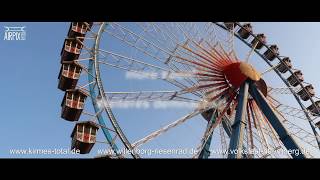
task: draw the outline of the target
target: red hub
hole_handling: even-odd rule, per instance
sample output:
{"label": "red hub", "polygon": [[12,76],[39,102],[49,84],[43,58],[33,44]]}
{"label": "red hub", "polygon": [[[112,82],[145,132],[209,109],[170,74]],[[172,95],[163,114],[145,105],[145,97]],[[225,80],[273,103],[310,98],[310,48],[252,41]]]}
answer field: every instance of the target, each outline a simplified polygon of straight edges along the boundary
{"label": "red hub", "polygon": [[241,84],[248,78],[254,81],[259,81],[261,76],[260,73],[255,70],[250,64],[243,62],[234,62],[236,63],[232,63],[224,67],[223,72],[225,74],[226,78],[231,85],[236,88],[240,87]]}

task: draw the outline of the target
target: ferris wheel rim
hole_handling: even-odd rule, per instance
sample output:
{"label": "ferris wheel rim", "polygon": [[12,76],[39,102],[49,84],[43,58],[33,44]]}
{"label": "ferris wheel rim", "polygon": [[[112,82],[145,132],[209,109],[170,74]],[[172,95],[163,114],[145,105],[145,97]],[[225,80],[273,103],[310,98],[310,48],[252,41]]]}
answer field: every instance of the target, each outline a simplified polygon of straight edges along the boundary
{"label": "ferris wheel rim", "polygon": [[104,109],[107,114],[109,119],[113,126],[117,134],[121,140],[122,142],[129,151],[130,154],[135,158],[140,158],[140,157],[134,150],[131,143],[129,142],[118,123],[113,113],[108,101],[108,98],[104,90],[104,87],[101,81],[100,72],[99,61],[98,63],[99,56],[98,49],[99,51],[100,41],[101,37],[104,29],[107,24],[106,22],[102,22],[100,26],[98,32],[94,41],[93,54],[94,66],[96,78],[96,83],[99,91],[99,95],[102,99],[103,103],[102,104]]}

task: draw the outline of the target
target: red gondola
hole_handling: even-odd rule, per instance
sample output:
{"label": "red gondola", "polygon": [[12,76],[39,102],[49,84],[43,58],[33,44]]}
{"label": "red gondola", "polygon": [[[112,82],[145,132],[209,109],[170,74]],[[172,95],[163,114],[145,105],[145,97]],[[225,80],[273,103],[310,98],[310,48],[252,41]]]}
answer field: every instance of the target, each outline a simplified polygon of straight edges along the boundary
{"label": "red gondola", "polygon": [[76,63],[72,61],[71,62],[65,61],[62,64],[58,78],[59,80],[58,88],[62,90],[62,91],[66,91],[68,89],[75,89],[77,83],[81,73],[82,69],[82,67]]}
{"label": "red gondola", "polygon": [[76,89],[70,89],[66,90],[63,100],[61,104],[62,110],[61,117],[66,120],[71,121],[78,121],[82,112],[84,105],[85,100],[88,95],[84,92],[82,90]]}
{"label": "red gondola", "polygon": [[266,36],[263,34],[258,34],[257,33],[256,38],[253,39],[251,43],[252,46],[254,46],[257,42],[256,49],[260,49],[262,48],[265,43],[266,45]]}
{"label": "red gondola", "polygon": [[238,31],[239,36],[244,39],[247,39],[250,35],[251,32],[252,34],[252,27],[250,23],[247,23],[243,25],[242,28],[241,27]]}
{"label": "red gondola", "polygon": [[[294,74],[293,74],[287,79],[291,85],[295,87],[296,86],[300,83],[298,82],[303,82],[304,80],[302,72],[299,70],[298,70],[294,72]],[[295,75],[297,76],[297,78],[294,76]]]}
{"label": "red gondola", "polygon": [[284,57],[286,58],[283,58],[281,62],[277,67],[276,69],[280,72],[282,73],[286,73],[288,70],[292,68],[291,59],[290,61],[289,57]]}
{"label": "red gondola", "polygon": [[267,49],[264,54],[264,55],[268,60],[273,61],[276,57],[277,56],[279,55],[279,47],[278,49],[277,45],[272,45],[271,44],[270,49]]}
{"label": "red gondola", "polygon": [[78,59],[80,55],[81,51],[81,50],[83,46],[80,39],[74,38],[66,38],[64,44],[64,45],[61,52],[61,64],[64,61],[72,61]]}
{"label": "red gondola", "polygon": [[93,23],[91,22],[72,22],[70,25],[69,31],[68,32],[68,36],[69,38],[84,37],[87,31],[91,28]]}
{"label": "red gondola", "polygon": [[311,98],[312,97],[316,94],[315,93],[314,89],[312,85],[309,85],[307,86],[303,89],[302,89],[297,93],[300,97],[302,100],[306,101],[310,99],[309,96],[309,94]]}
{"label": "red gondola", "polygon": [[79,150],[80,152],[80,154],[86,154],[90,152],[96,141],[96,133],[99,128],[98,125],[93,122],[89,121],[86,121],[82,122],[78,122],[75,126],[72,132],[71,136],[72,140],[71,149]]}

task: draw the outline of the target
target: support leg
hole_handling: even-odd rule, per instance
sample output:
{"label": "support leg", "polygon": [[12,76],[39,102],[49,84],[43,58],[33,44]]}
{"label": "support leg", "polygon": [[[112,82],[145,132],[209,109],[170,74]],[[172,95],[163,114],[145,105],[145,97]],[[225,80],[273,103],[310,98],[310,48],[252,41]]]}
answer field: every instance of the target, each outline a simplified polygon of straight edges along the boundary
{"label": "support leg", "polygon": [[264,96],[260,93],[255,85],[251,82],[250,81],[250,86],[249,90],[250,94],[254,99],[257,104],[267,118],[270,123],[275,130],[278,135],[279,135],[280,139],[289,152],[293,158],[305,158],[305,155],[304,155],[302,150],[290,135],[281,122],[278,117],[274,112],[270,105],[267,102]]}
{"label": "support leg", "polygon": [[[212,139],[212,135],[214,134],[211,134],[209,138],[204,147],[199,156],[199,159],[208,159],[208,158],[210,155],[210,147]],[[211,121],[209,121],[207,126],[207,130],[210,129],[211,125],[215,123],[217,117],[217,113],[214,109],[210,120]]]}
{"label": "support leg", "polygon": [[242,158],[243,152],[242,154],[243,148],[243,143],[244,131],[246,124],[245,119],[247,103],[248,95],[249,84],[247,81],[242,85],[241,85],[239,94],[238,98],[238,102],[239,101],[237,106],[234,124],[232,126],[232,133],[231,135],[229,149],[228,153],[228,158]]}

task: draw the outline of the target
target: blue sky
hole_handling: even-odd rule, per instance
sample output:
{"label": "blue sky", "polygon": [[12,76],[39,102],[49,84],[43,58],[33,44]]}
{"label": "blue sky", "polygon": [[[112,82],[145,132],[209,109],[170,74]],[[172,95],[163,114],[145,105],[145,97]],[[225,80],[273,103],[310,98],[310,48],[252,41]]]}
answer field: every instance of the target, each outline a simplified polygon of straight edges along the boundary
{"label": "blue sky", "polygon": [[[51,157],[55,158],[84,157],[91,157],[95,155],[78,156],[68,155],[10,155],[8,150],[13,149],[36,148],[42,149],[49,148],[69,148],[71,140],[70,136],[73,124],[65,121],[60,118],[60,105],[63,94],[57,87],[57,81],[60,65],[60,53],[67,31],[69,27],[69,23],[64,22],[54,23],[36,22],[38,23],[10,23],[0,23],[0,58],[1,62],[0,81],[2,84],[0,90],[1,98],[2,102],[0,106],[0,118],[2,123],[0,127],[0,157],[11,158],[26,158]],[[295,68],[302,70],[306,81],[313,84],[318,96],[320,92],[319,73],[320,62],[319,58],[320,40],[319,42],[320,23],[258,23],[253,23],[255,32],[262,32],[266,34],[269,42],[275,43],[279,46],[281,54],[289,56],[293,62]],[[120,117],[120,124],[124,124],[124,128],[128,133],[129,139],[133,141],[144,136],[147,132],[151,132],[157,128],[160,124],[166,124],[181,116],[185,111],[170,110],[165,112],[162,110],[139,110],[139,112],[126,110],[118,110],[114,112]],[[177,129],[177,131],[171,132],[167,135],[163,142],[154,143],[150,143],[149,147],[166,146],[172,144],[179,146],[179,142],[174,140],[184,139],[184,143],[190,138],[193,143],[198,139],[190,134],[181,134],[182,130]],[[3,41],[4,26],[26,26],[27,36],[25,41]],[[200,124],[194,121],[186,125],[191,132],[205,127],[204,121]],[[136,88],[136,81],[127,81],[123,82],[127,86],[127,90]],[[156,119],[166,119],[155,126],[150,120],[156,121]],[[123,86],[121,84],[110,87],[114,91]],[[116,80],[112,77],[108,77],[110,84],[115,84]],[[95,152],[98,148],[103,148],[104,144],[99,144],[94,147]],[[150,90],[156,90],[158,88],[150,86]],[[101,134],[99,140],[103,140]]]}

